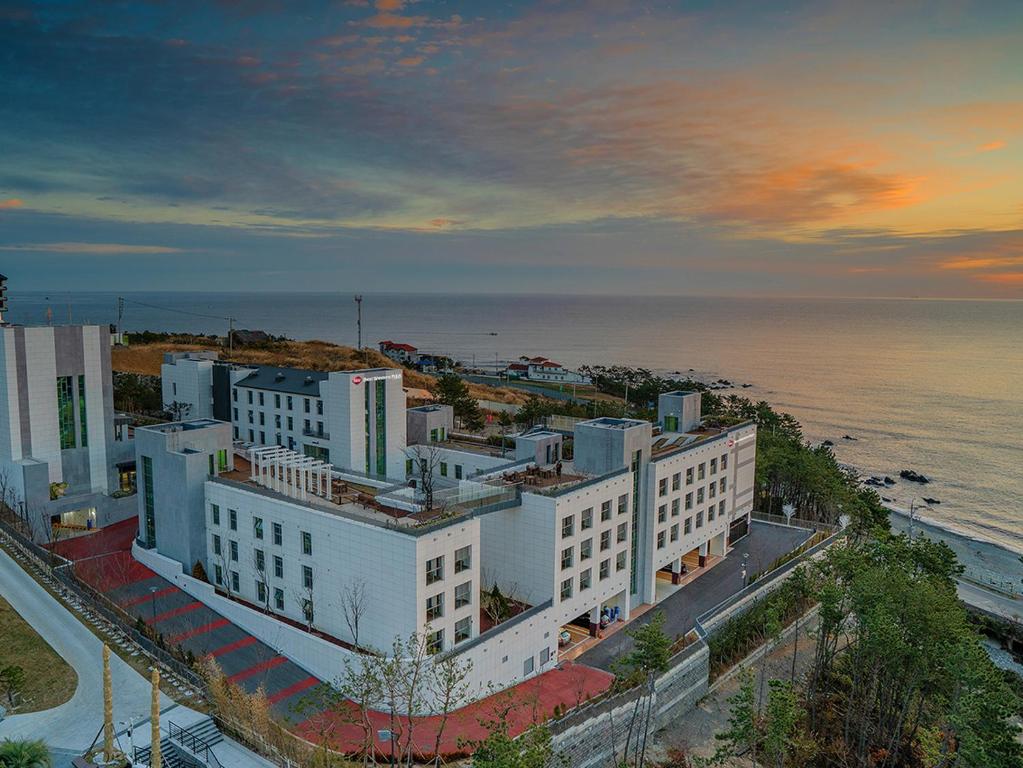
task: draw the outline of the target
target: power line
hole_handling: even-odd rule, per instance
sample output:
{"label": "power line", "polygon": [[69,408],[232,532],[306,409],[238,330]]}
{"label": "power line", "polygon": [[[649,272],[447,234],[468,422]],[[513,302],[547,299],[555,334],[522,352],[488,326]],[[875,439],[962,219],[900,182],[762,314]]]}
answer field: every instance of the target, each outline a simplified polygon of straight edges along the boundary
{"label": "power line", "polygon": [[119,301],[123,301],[132,304],[149,308],[156,309],[210,319],[214,319],[228,321],[236,320],[236,318],[194,312],[181,309],[151,304],[118,296]]}

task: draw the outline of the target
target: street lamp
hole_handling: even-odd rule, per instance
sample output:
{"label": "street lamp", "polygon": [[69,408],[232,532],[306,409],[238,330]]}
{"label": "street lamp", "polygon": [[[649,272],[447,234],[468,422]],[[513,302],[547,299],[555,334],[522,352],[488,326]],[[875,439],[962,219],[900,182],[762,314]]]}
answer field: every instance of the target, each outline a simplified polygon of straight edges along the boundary
{"label": "street lamp", "polygon": [[747,585],[748,571],[749,551],[743,553],[742,560],[742,572],[741,570],[743,589]]}
{"label": "street lamp", "polygon": [[152,619],[155,625],[156,612],[155,607],[155,596],[157,591],[158,591],[156,586],[150,587],[151,597]]}

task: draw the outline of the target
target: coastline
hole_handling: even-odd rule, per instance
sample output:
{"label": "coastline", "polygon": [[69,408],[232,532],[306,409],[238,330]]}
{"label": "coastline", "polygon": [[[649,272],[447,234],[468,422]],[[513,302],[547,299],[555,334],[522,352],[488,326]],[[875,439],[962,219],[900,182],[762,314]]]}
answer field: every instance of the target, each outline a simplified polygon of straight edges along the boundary
{"label": "coastline", "polygon": [[[989,588],[1014,596],[1023,593],[1023,552],[981,535],[943,526],[929,519],[917,516],[913,522],[916,534],[922,533],[932,540],[945,542],[954,552],[964,568],[963,578]],[[908,532],[910,522],[908,510],[889,504],[884,504],[891,513],[890,519],[893,530],[899,532]]]}

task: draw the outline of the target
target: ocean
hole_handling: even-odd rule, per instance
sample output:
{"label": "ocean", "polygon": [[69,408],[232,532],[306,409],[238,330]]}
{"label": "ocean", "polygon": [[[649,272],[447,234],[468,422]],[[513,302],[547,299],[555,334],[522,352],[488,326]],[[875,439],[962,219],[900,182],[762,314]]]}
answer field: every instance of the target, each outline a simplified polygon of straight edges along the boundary
{"label": "ocean", "polygon": [[[362,303],[363,343],[372,346],[384,338],[411,343],[424,352],[444,353],[482,367],[526,355],[545,355],[572,367],[587,363],[643,366],[663,374],[678,371],[708,381],[720,378],[751,386],[734,391],[794,414],[811,441],[832,440],[839,460],[867,474],[898,476],[900,469],[913,469],[933,479],[927,486],[901,481],[883,493],[904,508],[931,496],[941,502],[922,509],[922,516],[943,527],[1023,551],[1023,301],[815,299],[516,295],[452,295],[366,294]],[[127,293],[122,328],[221,333],[234,316],[236,328],[253,328],[298,339],[316,339],[356,344],[356,307],[351,293]],[[113,293],[11,294],[11,322],[46,323],[48,308],[55,322],[116,322],[118,301]]]}

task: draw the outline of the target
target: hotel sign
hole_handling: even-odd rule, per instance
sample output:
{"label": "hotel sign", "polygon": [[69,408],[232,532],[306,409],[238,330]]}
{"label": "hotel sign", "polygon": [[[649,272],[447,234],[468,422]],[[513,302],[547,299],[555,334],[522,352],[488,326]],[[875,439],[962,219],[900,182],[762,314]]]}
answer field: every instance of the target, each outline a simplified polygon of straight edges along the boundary
{"label": "hotel sign", "polygon": [[381,380],[395,379],[399,380],[402,379],[402,372],[396,372],[381,375],[364,377],[360,375],[354,376],[351,381],[354,385],[358,385],[364,382],[371,382]]}

